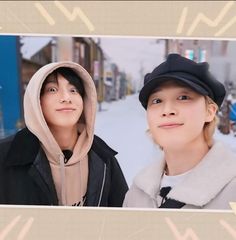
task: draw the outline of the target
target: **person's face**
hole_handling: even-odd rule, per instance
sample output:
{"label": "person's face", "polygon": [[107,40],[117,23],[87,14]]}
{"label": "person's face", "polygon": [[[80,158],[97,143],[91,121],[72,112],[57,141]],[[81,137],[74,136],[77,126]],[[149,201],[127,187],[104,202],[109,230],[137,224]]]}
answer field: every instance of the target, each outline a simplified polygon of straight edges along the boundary
{"label": "person's face", "polygon": [[166,148],[181,148],[197,141],[204,141],[203,132],[203,127],[205,123],[213,120],[216,110],[214,105],[207,106],[205,97],[184,86],[179,86],[171,83],[160,86],[154,93],[152,93],[149,97],[147,108],[147,118],[150,131],[155,142],[165,149]]}
{"label": "person's face", "polygon": [[81,96],[75,86],[69,83],[62,75],[58,74],[57,77],[57,82],[53,81],[49,81],[45,86],[44,90],[41,96],[41,105],[42,111],[49,128],[60,127],[74,127],[77,123],[80,117],[83,110],[83,100]]}

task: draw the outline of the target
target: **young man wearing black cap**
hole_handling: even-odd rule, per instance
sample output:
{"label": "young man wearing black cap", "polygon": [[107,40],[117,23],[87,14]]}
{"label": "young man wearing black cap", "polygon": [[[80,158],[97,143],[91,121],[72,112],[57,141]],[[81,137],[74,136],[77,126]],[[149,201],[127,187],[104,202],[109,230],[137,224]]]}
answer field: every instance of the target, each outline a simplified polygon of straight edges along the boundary
{"label": "young man wearing black cap", "polygon": [[225,94],[225,87],[210,74],[208,63],[197,63],[181,56],[177,54],[170,54],[165,62],[161,64],[150,73],[145,76],[144,85],[140,92],[139,99],[142,105],[147,111],[147,117],[150,134],[153,140],[163,151],[163,155],[161,159],[142,170],[135,178],[133,183],[125,198],[123,206],[128,207],[187,208],[224,209],[230,209],[229,202],[236,201],[236,155],[221,143],[213,140],[213,135],[216,124],[216,113],[223,101]]}

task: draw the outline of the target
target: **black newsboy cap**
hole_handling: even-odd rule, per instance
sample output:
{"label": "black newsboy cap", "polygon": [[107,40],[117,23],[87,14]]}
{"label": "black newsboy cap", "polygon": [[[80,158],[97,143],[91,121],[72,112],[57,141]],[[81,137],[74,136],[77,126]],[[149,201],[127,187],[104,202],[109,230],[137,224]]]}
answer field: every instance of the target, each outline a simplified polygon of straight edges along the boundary
{"label": "black newsboy cap", "polygon": [[209,71],[209,65],[207,62],[197,63],[178,54],[174,53],[168,55],[167,60],[155,68],[152,72],[145,75],[144,80],[144,85],[139,94],[139,99],[143,107],[146,109],[149,96],[158,86],[167,80],[174,80],[179,81],[192,89],[202,95],[208,96],[220,107],[224,99],[226,93],[224,85],[215,79],[213,75]]}

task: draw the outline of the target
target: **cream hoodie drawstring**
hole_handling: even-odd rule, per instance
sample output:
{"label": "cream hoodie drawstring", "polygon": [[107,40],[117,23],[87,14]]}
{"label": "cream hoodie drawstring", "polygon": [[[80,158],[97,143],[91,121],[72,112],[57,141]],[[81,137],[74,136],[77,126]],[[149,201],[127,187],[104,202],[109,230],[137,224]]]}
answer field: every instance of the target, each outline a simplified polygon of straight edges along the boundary
{"label": "cream hoodie drawstring", "polygon": [[66,182],[65,172],[64,157],[65,159],[64,155],[59,154],[61,155],[59,155],[60,164],[60,168],[61,182],[61,204],[63,205],[67,205],[66,194],[66,187],[65,187],[66,185],[65,180]]}

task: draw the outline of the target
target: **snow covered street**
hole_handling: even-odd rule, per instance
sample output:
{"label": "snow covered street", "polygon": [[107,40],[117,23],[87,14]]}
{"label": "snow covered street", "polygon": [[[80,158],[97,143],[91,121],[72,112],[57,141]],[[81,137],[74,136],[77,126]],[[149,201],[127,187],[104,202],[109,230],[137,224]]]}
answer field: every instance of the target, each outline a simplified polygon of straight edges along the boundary
{"label": "snow covered street", "polygon": [[[131,184],[134,177],[141,169],[154,160],[161,151],[153,143],[146,132],[147,128],[146,117],[146,112],[142,107],[138,99],[138,94],[128,96],[124,99],[115,102],[107,103],[106,102],[102,103],[102,111],[98,112],[97,113],[95,128],[95,133],[108,143],[108,145],[118,152],[117,158],[123,171],[129,185]],[[233,151],[236,152],[236,138],[231,135],[223,135],[217,130],[214,137],[223,141],[227,145],[232,148]]]}

